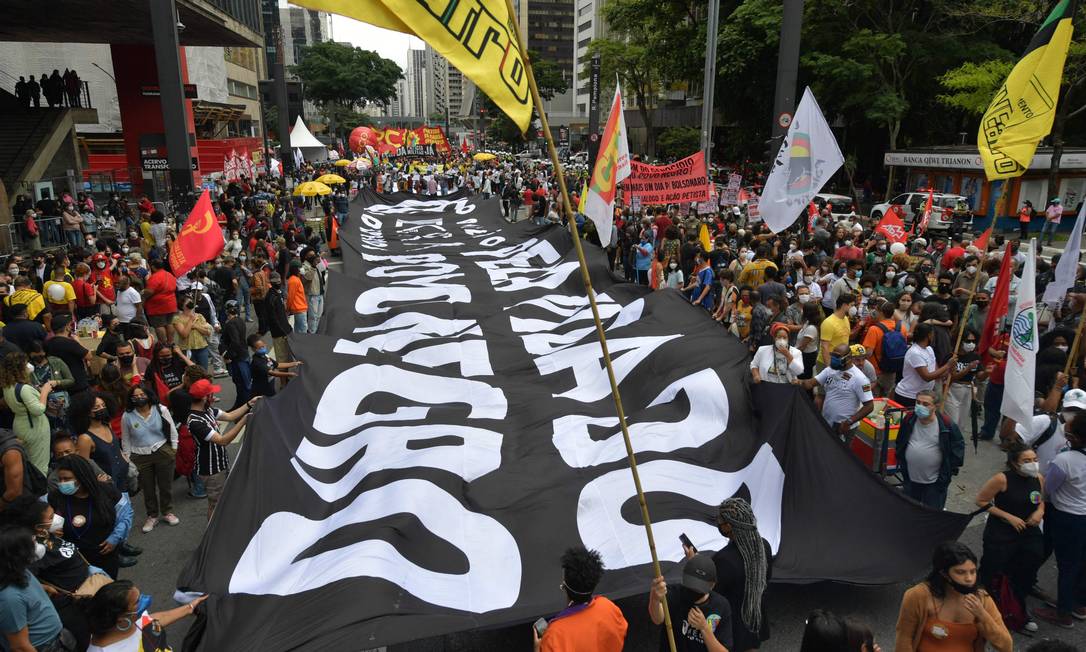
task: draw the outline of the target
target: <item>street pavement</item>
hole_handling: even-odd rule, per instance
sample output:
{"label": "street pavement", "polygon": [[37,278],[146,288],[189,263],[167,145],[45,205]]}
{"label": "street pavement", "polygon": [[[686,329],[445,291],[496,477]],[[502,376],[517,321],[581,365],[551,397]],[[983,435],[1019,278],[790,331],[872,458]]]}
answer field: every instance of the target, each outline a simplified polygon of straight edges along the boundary
{"label": "street pavement", "polygon": [[[894,630],[902,593],[911,583],[869,587],[823,582],[805,585],[772,584],[769,590],[769,615],[772,638],[763,648],[768,651],[799,649],[806,616],[813,608],[827,609],[843,616],[857,616],[867,622],[884,650],[893,651]],[[130,542],[144,549],[136,566],[121,571],[121,577],[135,581],[142,591],[154,597],[152,611],[170,608],[179,573],[198,545],[206,524],[206,501],[188,497],[185,481],[179,479],[174,482],[175,508],[182,522],[173,528],[162,523],[147,535],[139,531],[145,515],[142,497],[134,497],[135,517]],[[486,650],[531,651],[530,623],[519,626],[456,634],[391,646],[387,652],[444,652]],[[967,431],[967,454],[964,466],[950,487],[947,510],[965,513],[975,510],[974,496],[989,477],[1003,468],[1004,456],[993,442],[980,442],[977,452],[973,452]],[[647,617],[647,592],[651,577],[645,575],[646,594],[618,601],[629,623],[625,651],[636,652],[659,651],[660,628],[652,626]],[[1040,631],[1032,637],[1015,635],[1015,650],[1025,650],[1035,641],[1047,638],[1063,640],[1086,650],[1086,622],[1079,622],[1073,630],[1065,630],[1040,622]],[[961,539],[980,556],[984,515],[975,517]],[[1042,569],[1039,584],[1047,591],[1055,594],[1055,562],[1050,558]],[[186,619],[168,628],[170,639],[177,650],[192,619]],[[228,377],[215,380],[222,385],[221,404],[230,406],[234,398],[234,388]],[[235,459],[246,438],[261,436],[259,432],[247,432],[230,446],[231,460]]]}

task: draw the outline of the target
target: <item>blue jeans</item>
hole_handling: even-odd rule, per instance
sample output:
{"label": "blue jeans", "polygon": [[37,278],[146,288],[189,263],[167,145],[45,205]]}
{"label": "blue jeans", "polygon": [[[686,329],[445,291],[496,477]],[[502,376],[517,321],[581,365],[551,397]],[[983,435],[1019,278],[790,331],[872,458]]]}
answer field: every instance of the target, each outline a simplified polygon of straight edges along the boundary
{"label": "blue jeans", "polygon": [[925,484],[913,482],[906,478],[904,489],[906,495],[929,507],[940,510],[944,509],[948,491],[949,482],[941,482],[937,481],[929,484]]}
{"label": "blue jeans", "polygon": [[1001,406],[1004,390],[1004,385],[989,382],[986,389],[984,399],[984,419],[979,438],[985,440],[989,440],[994,439],[1001,416]]}
{"label": "blue jeans", "polygon": [[229,362],[227,366],[231,378],[234,383],[236,390],[236,399],[233,409],[239,407],[251,398],[251,367],[250,362],[247,358],[246,360],[237,360]]}
{"label": "blue jeans", "polygon": [[1046,243],[1046,235],[1047,237],[1047,243],[1051,245],[1055,234],[1059,227],[1058,223],[1050,221],[1046,219],[1042,226],[1040,240],[1042,243]]}
{"label": "blue jeans", "polygon": [[1086,563],[1086,516],[1072,514],[1055,509],[1051,509],[1045,513],[1045,531],[1051,530],[1058,570],[1057,591],[1057,609],[1062,614],[1069,614],[1078,606],[1086,605],[1086,596],[1082,595],[1078,585],[1081,574]]}
{"label": "blue jeans", "polygon": [[251,320],[252,316],[252,307],[251,298],[249,292],[249,286],[246,284],[240,285],[236,297],[236,299],[239,305],[244,307],[244,316],[246,320]]}
{"label": "blue jeans", "polygon": [[307,333],[307,313],[295,313],[290,316],[293,323],[293,333]]}
{"label": "blue jeans", "polygon": [[72,248],[78,248],[84,244],[84,239],[81,231],[77,230],[68,230],[64,232],[68,246]]}
{"label": "blue jeans", "polygon": [[209,360],[209,352],[207,347],[199,349],[193,349],[189,350],[189,356],[192,362],[206,370],[208,368]]}
{"label": "blue jeans", "polygon": [[316,334],[321,315],[323,311],[324,296],[319,294],[317,295],[307,295],[308,307],[307,317],[308,327],[308,333]]}

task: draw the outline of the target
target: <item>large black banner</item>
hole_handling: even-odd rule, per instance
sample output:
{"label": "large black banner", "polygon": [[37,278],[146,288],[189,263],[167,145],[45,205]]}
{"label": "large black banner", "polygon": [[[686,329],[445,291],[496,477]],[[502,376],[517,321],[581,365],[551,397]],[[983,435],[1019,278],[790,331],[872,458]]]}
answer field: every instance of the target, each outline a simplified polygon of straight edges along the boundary
{"label": "large black banner", "polygon": [[[299,379],[258,407],[217,512],[178,586],[212,593],[203,651],[355,650],[474,628],[527,621],[563,608],[558,557],[570,544],[599,549],[609,570],[599,590],[615,598],[646,592],[652,570],[625,452],[571,240],[560,228],[505,223],[496,203],[453,195],[438,199],[364,193],[364,209],[341,228],[346,273],[331,273],[321,335],[291,337],[293,352],[304,362]],[[736,493],[749,498],[776,556],[775,580],[881,583],[912,578],[926,565],[934,543],[959,536],[967,518],[920,508],[872,476],[831,436],[806,397],[790,386],[761,386],[751,395],[746,348],[674,291],[653,292],[611,279],[601,251],[587,251],[660,552],[670,574],[681,557],[678,535],[685,532],[699,549],[716,550],[726,543],[713,525],[717,504]]]}

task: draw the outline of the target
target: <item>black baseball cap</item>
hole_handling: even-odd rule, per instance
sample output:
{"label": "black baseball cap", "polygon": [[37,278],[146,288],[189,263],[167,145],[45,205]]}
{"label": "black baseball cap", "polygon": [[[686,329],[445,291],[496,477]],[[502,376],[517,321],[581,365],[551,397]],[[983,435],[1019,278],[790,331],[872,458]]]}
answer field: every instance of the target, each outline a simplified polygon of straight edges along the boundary
{"label": "black baseball cap", "polygon": [[713,588],[717,579],[717,574],[715,564],[711,558],[703,553],[699,553],[687,561],[683,569],[681,585],[700,594],[708,594]]}

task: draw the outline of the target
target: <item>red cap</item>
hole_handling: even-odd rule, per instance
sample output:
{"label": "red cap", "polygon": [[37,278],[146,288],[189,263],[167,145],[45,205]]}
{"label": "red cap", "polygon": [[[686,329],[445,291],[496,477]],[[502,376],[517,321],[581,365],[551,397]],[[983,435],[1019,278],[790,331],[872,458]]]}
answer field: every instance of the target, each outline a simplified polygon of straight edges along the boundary
{"label": "red cap", "polygon": [[212,384],[210,380],[205,379],[201,379],[192,384],[188,390],[190,395],[195,399],[203,399],[210,395],[221,391],[221,386]]}

